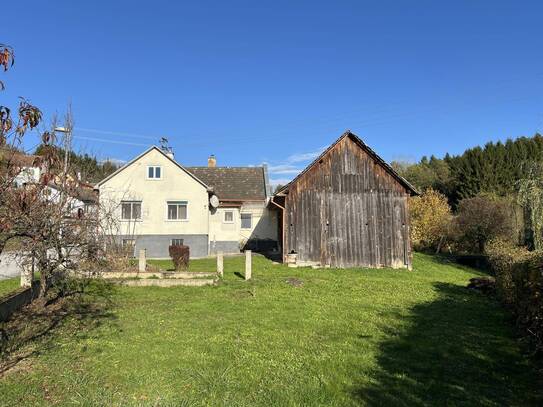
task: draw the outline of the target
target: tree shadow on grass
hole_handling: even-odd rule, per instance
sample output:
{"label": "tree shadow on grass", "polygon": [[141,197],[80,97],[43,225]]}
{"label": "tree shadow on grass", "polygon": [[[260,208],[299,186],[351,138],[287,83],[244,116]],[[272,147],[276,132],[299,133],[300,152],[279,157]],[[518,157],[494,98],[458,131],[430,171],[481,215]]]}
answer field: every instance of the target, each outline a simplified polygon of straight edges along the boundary
{"label": "tree shadow on grass", "polygon": [[412,406],[463,405],[536,405],[542,401],[538,392],[535,368],[520,354],[512,326],[504,312],[494,300],[466,288],[450,284],[439,283],[434,285],[439,295],[437,300],[415,306],[411,311],[411,316],[402,320],[399,328],[387,328],[388,339],[380,345],[380,354],[377,359],[378,368],[370,374],[370,381],[353,390],[355,398],[367,405],[374,406],[393,405]]}
{"label": "tree shadow on grass", "polygon": [[238,277],[239,278],[244,280],[245,278],[245,276],[240,272],[234,272],[234,275]]}
{"label": "tree shadow on grass", "polygon": [[9,320],[0,324],[0,330],[2,334],[0,338],[0,376],[31,357],[54,347],[56,343],[53,333],[62,326],[69,329],[68,333],[76,333],[83,336],[92,330],[97,328],[105,321],[113,321],[117,318],[111,310],[113,303],[112,298],[116,289],[114,285],[102,280],[93,283],[85,292],[73,292],[67,295],[50,297],[45,301],[37,300],[13,314]]}
{"label": "tree shadow on grass", "polygon": [[491,274],[491,271],[485,256],[481,255],[454,255],[442,253],[440,254],[434,254],[426,253],[432,256],[432,260],[437,263],[449,266],[453,266],[458,269],[481,275],[486,275]]}

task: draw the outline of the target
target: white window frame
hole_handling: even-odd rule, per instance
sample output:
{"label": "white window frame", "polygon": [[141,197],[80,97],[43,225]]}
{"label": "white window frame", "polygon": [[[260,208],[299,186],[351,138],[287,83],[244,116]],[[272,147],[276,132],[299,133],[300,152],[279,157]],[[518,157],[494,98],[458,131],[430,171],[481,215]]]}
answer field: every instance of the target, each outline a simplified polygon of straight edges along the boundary
{"label": "white window frame", "polygon": [[[162,180],[163,178],[163,167],[160,165],[147,165],[146,168],[146,179],[149,180],[155,181]],[[156,168],[160,168],[160,177],[158,177],[158,178],[154,176],[156,169]],[[149,171],[152,167],[153,169],[153,177],[149,177]]]}
{"label": "white window frame", "polygon": [[[253,214],[249,212],[245,212],[240,214],[240,228],[244,230],[249,230],[253,228]],[[243,216],[246,215],[250,216],[251,223],[250,227],[243,227]]]}
{"label": "white window frame", "polygon": [[[129,254],[128,249],[129,248],[133,249],[132,250],[131,256],[134,257],[135,257],[136,242],[136,239],[132,238],[123,238],[121,241],[121,245],[122,249],[126,251],[127,254]],[[125,243],[129,241],[133,243],[130,244],[127,244]]]}
{"label": "white window frame", "polygon": [[[121,215],[120,217],[122,222],[140,222],[142,221],[143,209],[142,201],[140,200],[123,200],[120,205]],[[137,204],[139,203],[140,205],[140,217],[138,218],[124,218],[123,215],[123,210],[122,208],[123,204],[129,204],[134,205],[132,204]],[[133,206],[131,206],[131,215],[133,211]]]}
{"label": "white window frame", "polygon": [[[231,224],[234,223],[234,210],[225,210],[223,213],[223,223],[227,224]],[[226,221],[226,215],[227,213],[231,213],[232,215],[232,220],[228,221],[227,219]]]}
{"label": "white window frame", "polygon": [[170,246],[174,246],[173,242],[175,241],[173,240],[181,240],[184,246],[184,239],[182,238],[172,238],[174,239],[170,239]]}
{"label": "white window frame", "polygon": [[[187,200],[176,200],[172,199],[166,201],[166,209],[165,220],[168,222],[188,222],[189,220],[189,201]],[[169,219],[169,205],[173,205],[176,204],[178,205],[183,204],[186,206],[186,218],[182,219]]]}
{"label": "white window frame", "polygon": [[[123,248],[125,248],[129,246],[135,247],[136,241],[135,239],[131,238],[124,238],[121,240],[121,244]],[[127,242],[132,242],[131,244],[127,244]]]}

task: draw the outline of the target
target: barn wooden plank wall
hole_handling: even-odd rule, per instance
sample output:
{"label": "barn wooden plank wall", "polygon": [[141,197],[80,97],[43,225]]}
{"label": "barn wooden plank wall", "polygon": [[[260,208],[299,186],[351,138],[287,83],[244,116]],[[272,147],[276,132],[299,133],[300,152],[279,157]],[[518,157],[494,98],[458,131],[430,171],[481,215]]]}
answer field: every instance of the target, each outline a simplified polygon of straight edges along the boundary
{"label": "barn wooden plank wall", "polygon": [[303,262],[316,262],[334,267],[364,266],[369,267],[411,267],[411,257],[409,235],[408,202],[409,191],[381,165],[349,137],[344,137],[315,164],[290,185],[285,200],[284,226],[285,230],[284,253],[296,252],[298,261]]}

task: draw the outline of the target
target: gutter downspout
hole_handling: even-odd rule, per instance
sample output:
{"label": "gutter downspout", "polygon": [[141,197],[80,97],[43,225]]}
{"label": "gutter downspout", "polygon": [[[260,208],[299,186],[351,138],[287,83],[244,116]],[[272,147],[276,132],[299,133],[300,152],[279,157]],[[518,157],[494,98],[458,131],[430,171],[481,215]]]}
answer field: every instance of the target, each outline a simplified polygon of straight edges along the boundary
{"label": "gutter downspout", "polygon": [[283,263],[285,262],[285,208],[274,201],[275,196],[271,196],[270,202],[276,206],[281,209],[282,213],[282,247],[281,247]]}

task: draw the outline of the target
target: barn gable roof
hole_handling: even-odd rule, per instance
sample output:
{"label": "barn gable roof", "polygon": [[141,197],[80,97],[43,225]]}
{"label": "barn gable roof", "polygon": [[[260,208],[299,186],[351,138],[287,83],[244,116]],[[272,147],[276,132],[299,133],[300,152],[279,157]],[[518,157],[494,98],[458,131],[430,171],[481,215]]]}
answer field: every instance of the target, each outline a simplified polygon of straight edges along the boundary
{"label": "barn gable roof", "polygon": [[357,136],[349,130],[348,130],[327,148],[312,162],[289,183],[276,192],[276,195],[287,192],[290,186],[295,183],[308,171],[315,165],[330,151],[340,142],[345,138],[348,137],[352,140],[361,148],[376,162],[380,165],[399,183],[409,191],[410,191],[411,195],[418,195],[418,191],[403,177],[399,174],[374,151],[368,146]]}

